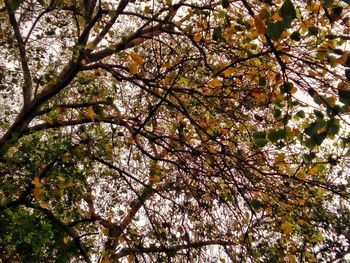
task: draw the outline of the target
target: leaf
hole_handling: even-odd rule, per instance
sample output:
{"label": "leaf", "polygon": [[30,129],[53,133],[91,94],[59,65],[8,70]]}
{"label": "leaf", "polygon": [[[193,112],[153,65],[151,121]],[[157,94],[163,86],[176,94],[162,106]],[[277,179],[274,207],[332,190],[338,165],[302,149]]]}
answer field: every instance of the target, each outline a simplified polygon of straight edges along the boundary
{"label": "leaf", "polygon": [[268,142],[269,141],[265,138],[254,138],[254,142],[257,146],[261,148],[265,146]]}
{"label": "leaf", "polygon": [[283,139],[285,138],[286,134],[285,130],[284,129],[280,129],[278,130],[274,130],[270,132],[269,131],[268,138],[271,142],[276,143],[278,140]]}
{"label": "leaf", "polygon": [[316,175],[318,172],[319,171],[318,166],[314,165],[316,166],[314,166],[311,168],[310,168],[308,172],[312,175]]}
{"label": "leaf", "polygon": [[283,222],[281,226],[281,229],[285,235],[290,235],[293,229],[293,225],[288,221],[287,220]]}
{"label": "leaf", "polygon": [[222,7],[226,9],[230,6],[229,0],[222,0]]}
{"label": "leaf", "polygon": [[45,202],[39,202],[39,206],[42,208],[46,209],[48,206],[49,205]]}
{"label": "leaf", "polygon": [[143,58],[137,53],[133,51],[130,53],[131,58],[139,65],[145,64],[144,63]]}
{"label": "leaf", "polygon": [[135,260],[135,256],[133,255],[128,255],[127,258],[128,263],[130,263],[134,261]]}
{"label": "leaf", "polygon": [[194,41],[197,43],[199,43],[202,37],[202,33],[201,32],[197,32],[194,36]]}
{"label": "leaf", "polygon": [[283,19],[283,21],[286,27],[289,27],[291,22],[297,17],[296,11],[292,2],[290,1],[292,0],[285,0],[285,1],[280,9],[280,13]]}
{"label": "leaf", "polygon": [[38,176],[34,177],[34,178],[31,183],[36,187],[40,187],[41,185],[40,180]]}
{"label": "leaf", "polygon": [[300,171],[296,174],[296,177],[300,180],[304,180],[308,177],[307,176],[304,172]]}
{"label": "leaf", "polygon": [[279,12],[275,12],[273,16],[272,17],[273,20],[276,21],[282,21],[282,17],[277,13]]}
{"label": "leaf", "polygon": [[93,120],[95,116],[95,113],[93,109],[93,106],[89,106],[87,109],[87,112],[86,113],[88,118],[92,119]]}
{"label": "leaf", "polygon": [[129,66],[129,70],[131,74],[135,75],[139,73],[138,64],[134,62],[135,63],[130,63]]}
{"label": "leaf", "polygon": [[38,199],[40,196],[42,192],[38,187],[35,187],[33,191],[33,194],[36,199]]}
{"label": "leaf", "polygon": [[283,23],[280,21],[276,22],[272,22],[268,23],[267,30],[267,34],[272,40],[276,40],[275,41],[280,39],[282,35],[284,28]]}
{"label": "leaf", "polygon": [[258,100],[262,100],[263,98],[263,96],[261,90],[257,89],[254,89],[251,94],[254,98]]}
{"label": "leaf", "polygon": [[68,244],[69,240],[69,237],[67,236],[66,235],[63,239],[63,243],[66,244]]}
{"label": "leaf", "polygon": [[220,27],[216,27],[213,31],[212,39],[216,41],[218,41],[222,39],[222,28]]}
{"label": "leaf", "polygon": [[266,32],[266,26],[264,21],[260,15],[255,15],[254,18],[255,26],[257,30],[258,33],[261,34],[265,34]]}
{"label": "leaf", "polygon": [[207,86],[210,88],[217,88],[222,86],[222,84],[220,80],[216,78],[211,80],[207,83]]}

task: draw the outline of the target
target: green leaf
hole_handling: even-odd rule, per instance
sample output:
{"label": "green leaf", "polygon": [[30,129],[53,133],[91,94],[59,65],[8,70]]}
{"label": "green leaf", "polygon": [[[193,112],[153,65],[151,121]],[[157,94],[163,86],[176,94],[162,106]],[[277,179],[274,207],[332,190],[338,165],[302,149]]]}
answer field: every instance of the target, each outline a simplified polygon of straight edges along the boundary
{"label": "green leaf", "polygon": [[254,139],[261,138],[266,138],[266,133],[264,132],[258,131],[253,133],[253,137]]}
{"label": "green leaf", "polygon": [[339,133],[340,127],[340,123],[339,119],[332,119],[328,121],[327,125],[327,129],[328,135],[335,135]]}
{"label": "green leaf", "polygon": [[326,127],[327,123],[323,120],[319,119],[318,120],[312,123],[304,130],[305,134],[309,135],[311,137],[320,133],[319,130],[325,127]]}
{"label": "green leaf", "polygon": [[[322,5],[326,8],[330,7],[333,3],[335,1],[333,0],[322,0],[321,3],[322,1]],[[345,1],[349,1],[350,4],[350,1],[349,0],[345,0]]]}
{"label": "green leaf", "polygon": [[292,2],[290,1],[292,0],[285,0],[285,1],[280,9],[280,13],[282,18],[283,18],[283,23],[285,27],[289,27],[292,21],[297,17],[296,15],[296,11]]}
{"label": "green leaf", "polygon": [[316,143],[310,138],[306,140],[303,142],[303,145],[310,149],[313,149],[316,145]]}
{"label": "green leaf", "polygon": [[338,93],[340,102],[344,103],[346,105],[350,105],[350,90],[346,90],[338,89]]}
{"label": "green leaf", "polygon": [[222,7],[226,9],[227,8],[229,7],[229,0],[222,0]]}
{"label": "green leaf", "polygon": [[283,139],[285,138],[286,134],[285,130],[283,129],[278,129],[280,130],[275,130],[271,131],[268,135],[268,138],[271,142],[276,143],[278,140]]}
{"label": "green leaf", "polygon": [[280,89],[282,93],[290,93],[293,87],[293,84],[289,82],[286,82],[286,83],[280,86]]}
{"label": "green leaf", "polygon": [[213,37],[212,35],[213,40],[218,41],[222,39],[222,31],[221,27],[216,27],[213,31]]}
{"label": "green leaf", "polygon": [[268,142],[269,141],[265,138],[254,138],[254,143],[259,147],[264,147]]}
{"label": "green leaf", "polygon": [[302,110],[301,110],[297,112],[295,116],[299,117],[300,118],[305,118],[305,112]]}
{"label": "green leaf", "polygon": [[301,35],[298,31],[294,31],[290,36],[291,39],[295,41],[300,41],[301,39]]}
{"label": "green leaf", "polygon": [[284,26],[282,22],[280,21],[276,22],[269,22],[267,26],[267,34],[272,40],[276,40],[280,39],[281,36],[284,29]]}
{"label": "green leaf", "polygon": [[322,120],[324,118],[324,114],[320,111],[318,110],[314,110],[314,113],[316,117]]}

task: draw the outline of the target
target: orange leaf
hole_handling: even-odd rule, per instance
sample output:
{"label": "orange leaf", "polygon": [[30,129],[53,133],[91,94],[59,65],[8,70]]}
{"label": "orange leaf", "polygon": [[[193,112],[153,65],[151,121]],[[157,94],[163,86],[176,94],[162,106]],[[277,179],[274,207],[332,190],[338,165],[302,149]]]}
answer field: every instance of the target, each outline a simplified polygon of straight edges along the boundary
{"label": "orange leaf", "polygon": [[87,109],[87,117],[92,119],[93,120],[95,116],[95,113],[92,106],[89,106]]}
{"label": "orange leaf", "polygon": [[199,32],[195,34],[194,37],[194,41],[198,43],[199,43],[202,37],[202,34]]}
{"label": "orange leaf", "polygon": [[258,89],[254,89],[251,94],[251,95],[257,99],[257,100],[261,100],[263,97],[261,91]]}
{"label": "orange leaf", "polygon": [[261,34],[265,34],[266,32],[266,27],[265,23],[261,17],[260,15],[255,15],[254,18],[255,25],[258,33]]}
{"label": "orange leaf", "polygon": [[138,68],[138,64],[136,63],[130,63],[129,65],[129,69],[130,73],[134,75],[138,74],[139,70]]}
{"label": "orange leaf", "polygon": [[34,187],[39,187],[41,185],[39,177],[36,176],[36,178],[35,176],[31,183],[34,185],[36,186]]}
{"label": "orange leaf", "polygon": [[309,171],[310,174],[313,175],[317,174],[318,170],[318,167],[317,166],[313,166]]}
{"label": "orange leaf", "polygon": [[293,94],[297,92],[297,89],[294,85],[291,89],[291,93]]}
{"label": "orange leaf", "polygon": [[138,54],[137,53],[133,51],[133,52],[130,53],[131,58],[138,64],[140,65],[144,64],[143,58]]}
{"label": "orange leaf", "polygon": [[33,193],[35,198],[39,198],[42,192],[38,187],[35,187],[33,191]]}

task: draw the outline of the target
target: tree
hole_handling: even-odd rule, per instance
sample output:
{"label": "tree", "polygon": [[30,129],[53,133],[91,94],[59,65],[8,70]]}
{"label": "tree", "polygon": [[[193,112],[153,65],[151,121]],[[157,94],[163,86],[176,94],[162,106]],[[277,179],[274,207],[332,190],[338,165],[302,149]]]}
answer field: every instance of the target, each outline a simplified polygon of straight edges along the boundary
{"label": "tree", "polygon": [[2,262],[36,262],[41,261],[66,262],[192,262],[196,261],[269,262],[329,262],[342,259],[350,252],[348,159],[350,138],[347,129],[350,106],[350,53],[347,49],[350,28],[349,2],[328,0],[303,2],[295,0],[273,1],[171,1],[21,0],[1,0],[0,5],[0,58],[1,117],[0,122],[0,223],[0,252]]}

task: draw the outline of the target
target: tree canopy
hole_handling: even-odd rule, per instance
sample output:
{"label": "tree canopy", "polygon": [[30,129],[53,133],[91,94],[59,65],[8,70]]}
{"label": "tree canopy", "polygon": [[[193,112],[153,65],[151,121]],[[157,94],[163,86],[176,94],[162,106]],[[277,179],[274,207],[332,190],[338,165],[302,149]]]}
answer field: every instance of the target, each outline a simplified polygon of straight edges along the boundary
{"label": "tree canopy", "polygon": [[0,0],[0,257],[2,262],[320,262],[345,261],[350,251],[349,169],[350,55],[350,0],[156,0]]}

